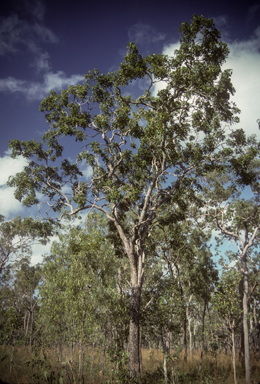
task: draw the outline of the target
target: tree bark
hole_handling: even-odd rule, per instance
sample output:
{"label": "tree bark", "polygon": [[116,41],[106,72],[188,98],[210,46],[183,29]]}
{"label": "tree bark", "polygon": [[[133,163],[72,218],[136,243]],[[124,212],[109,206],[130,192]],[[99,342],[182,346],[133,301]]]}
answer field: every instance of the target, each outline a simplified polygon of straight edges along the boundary
{"label": "tree bark", "polygon": [[189,313],[190,301],[191,303],[192,297],[194,295],[190,295],[190,296],[186,310],[186,317],[188,321],[189,338],[190,354],[190,361],[192,361],[192,355],[193,349],[192,336],[191,325],[191,321]]}
{"label": "tree bark", "polygon": [[243,320],[244,338],[245,360],[245,368],[246,384],[250,384],[251,380],[250,356],[249,337],[248,316],[248,289],[249,291],[248,282],[248,271],[246,263],[246,255],[245,253],[242,259],[242,270],[244,283],[243,304]]}
{"label": "tree bark", "polygon": [[189,315],[187,316],[188,320],[189,335],[190,347],[190,361],[192,361],[193,351],[193,341],[192,337],[191,322],[191,318],[190,320]]}
{"label": "tree bark", "polygon": [[205,301],[204,305],[202,317],[202,333],[201,350],[200,363],[199,368],[199,372],[203,371],[202,370],[202,363],[204,348],[204,331],[205,317],[206,307],[206,303]]}
{"label": "tree bark", "polygon": [[140,366],[139,333],[139,320],[140,308],[141,290],[141,286],[132,287],[132,292],[130,306],[130,316],[129,339],[129,343],[128,347],[129,353],[129,365],[130,377],[132,378],[140,375]]}
{"label": "tree bark", "polygon": [[183,337],[184,353],[184,362],[187,362],[187,324],[186,309],[184,311],[183,331]]}
{"label": "tree bark", "polygon": [[233,362],[234,378],[234,384],[237,384],[236,366],[236,360],[235,343],[235,321],[234,319],[232,326],[232,358]]}
{"label": "tree bark", "polygon": [[84,384],[84,348],[83,344],[82,339],[80,339],[79,346],[79,382],[80,384]]}
{"label": "tree bark", "polygon": [[241,325],[240,340],[239,359],[243,368],[244,368],[245,361],[244,356],[245,356],[244,347],[244,333],[243,314],[243,295],[244,295],[243,291],[243,286],[244,280],[242,276],[240,283],[239,284],[240,306],[241,314]]}
{"label": "tree bark", "polygon": [[256,354],[258,360],[260,356],[259,339],[259,323],[257,319],[256,312],[256,301],[255,297],[253,301],[254,303],[254,328],[255,342]]}

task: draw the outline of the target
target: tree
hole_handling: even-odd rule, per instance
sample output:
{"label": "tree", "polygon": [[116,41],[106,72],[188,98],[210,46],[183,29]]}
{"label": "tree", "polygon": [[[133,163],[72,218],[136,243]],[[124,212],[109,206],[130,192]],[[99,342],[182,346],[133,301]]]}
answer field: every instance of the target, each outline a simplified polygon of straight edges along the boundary
{"label": "tree", "polygon": [[[60,234],[60,241],[52,243],[51,255],[45,259],[43,270],[44,282],[40,287],[40,313],[42,317],[42,325],[45,329],[46,337],[51,336],[52,341],[57,340],[60,346],[60,356],[62,356],[62,346],[63,342],[78,343],[80,351],[78,382],[83,383],[84,345],[97,341],[97,333],[99,338],[103,337],[104,343],[99,345],[105,350],[106,332],[112,328],[120,339],[121,337],[118,324],[124,322],[126,302],[121,298],[117,288],[118,282],[118,268],[120,261],[116,258],[114,249],[107,232],[106,223],[103,213],[91,212],[85,229],[79,227],[62,229],[64,234]],[[46,327],[47,323],[51,327]]]}
{"label": "tree", "polygon": [[38,220],[34,220],[31,218],[23,218],[23,219],[19,216],[9,221],[4,221],[4,217],[0,214],[0,276],[5,266],[9,263],[13,262],[20,257],[27,255],[31,255],[31,245],[36,242],[38,242],[42,244],[46,244],[49,238],[53,233],[52,222],[47,222],[43,223]]}
{"label": "tree", "polygon": [[[222,177],[215,172],[210,176],[207,176],[212,188],[207,190],[204,196],[208,204],[207,211],[208,217],[212,219],[215,224],[216,229],[220,231],[222,239],[232,241],[236,244],[238,251],[238,259],[241,271],[240,289],[243,332],[244,336],[242,342],[244,342],[246,383],[250,383],[251,379],[249,338],[248,313],[249,279],[248,278],[248,253],[251,247],[255,246],[259,239],[259,231],[260,227],[259,214],[259,187],[256,176],[259,165],[255,159],[255,155],[258,151],[257,144],[254,137],[248,139],[255,144],[255,148],[251,151],[247,150],[247,153],[242,157],[244,166],[246,165],[248,174],[251,173],[251,181],[249,185],[256,195],[248,199],[240,198],[243,190],[239,184],[235,185],[233,174],[228,174]],[[240,131],[239,138],[245,147],[247,143],[244,136]]]}
{"label": "tree", "polygon": [[221,323],[215,326],[223,328],[227,333],[231,333],[232,345],[232,355],[234,374],[234,383],[237,384],[236,365],[235,338],[235,330],[240,321],[241,314],[239,302],[238,284],[239,284],[240,277],[237,271],[231,270],[225,270],[222,275],[215,294],[212,299],[213,308],[221,318]]}
{"label": "tree", "polygon": [[[47,214],[52,209],[60,219],[93,208],[102,211],[115,226],[129,260],[131,291],[129,334],[129,367],[131,378],[140,374],[139,357],[139,322],[141,293],[145,275],[146,243],[152,227],[160,215],[160,207],[167,203],[181,204],[182,196],[189,200],[200,188],[199,177],[216,168],[224,170],[231,166],[232,153],[226,146],[226,126],[238,121],[236,106],[229,101],[229,96],[235,92],[230,80],[231,70],[222,71],[221,67],[228,54],[228,46],[220,40],[220,34],[212,20],[194,15],[190,24],[186,22],[181,24],[181,45],[172,57],[153,54],[143,58],[133,43],[128,44],[128,51],[118,70],[105,75],[96,70],[89,72],[85,77],[85,82],[61,91],[60,96],[52,90],[39,109],[47,112],[46,119],[50,126],[49,130],[43,135],[42,142],[11,140],[10,147],[14,158],[21,155],[29,161],[23,171],[10,178],[9,185],[17,188],[14,196],[28,206],[40,203],[38,192],[47,198]],[[71,159],[72,137],[80,146],[75,164],[67,158],[60,159],[65,151],[61,143],[63,137],[71,138],[68,142]],[[131,94],[131,85],[135,80],[142,81],[147,88],[143,93],[134,98]],[[135,217],[130,227],[125,225],[125,218],[128,211],[132,211]],[[160,82],[166,86],[156,94],[155,87]],[[83,174],[83,166],[90,176],[86,178]]]}

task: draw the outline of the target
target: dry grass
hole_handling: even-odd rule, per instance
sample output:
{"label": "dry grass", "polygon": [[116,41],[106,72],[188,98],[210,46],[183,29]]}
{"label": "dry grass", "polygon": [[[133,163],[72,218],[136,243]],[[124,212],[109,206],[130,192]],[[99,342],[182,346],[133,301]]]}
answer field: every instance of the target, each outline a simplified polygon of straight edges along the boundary
{"label": "dry grass", "polygon": [[[15,350],[13,358],[14,362],[11,375],[11,381],[9,374],[11,348],[2,346],[0,349],[0,379],[9,384],[25,384],[58,383],[60,375],[63,369],[63,384],[77,384],[78,351],[75,351],[73,358],[73,363],[70,362],[71,355],[69,350],[64,350],[63,357],[63,368],[61,364],[58,360],[58,352],[54,349],[45,350],[45,358],[42,350],[37,354],[29,354],[28,348],[20,347]],[[176,382],[191,384],[201,383],[214,384],[230,384],[234,382],[233,377],[233,368],[230,354],[220,353],[215,357],[208,353],[204,353],[201,377],[198,376],[198,370],[200,358],[200,351],[195,351],[191,362],[188,355],[188,361],[184,363],[182,351],[179,355],[172,354],[173,359],[168,363],[169,369],[169,378],[175,371]],[[113,369],[117,368],[110,363],[109,356],[103,354],[101,350],[89,348],[85,354],[85,370],[84,375],[86,384],[116,383]],[[162,367],[163,356],[161,350],[151,349],[150,350],[142,349],[142,370],[145,384],[157,384],[162,383],[163,374]],[[255,359],[253,354],[251,359],[252,375],[252,383],[260,383],[260,362]],[[245,383],[243,370],[237,356],[237,368],[238,384]],[[42,372],[46,371],[49,377],[49,381],[45,380]],[[1,359],[7,355],[9,355],[2,362]],[[54,379],[50,379],[51,373]]]}

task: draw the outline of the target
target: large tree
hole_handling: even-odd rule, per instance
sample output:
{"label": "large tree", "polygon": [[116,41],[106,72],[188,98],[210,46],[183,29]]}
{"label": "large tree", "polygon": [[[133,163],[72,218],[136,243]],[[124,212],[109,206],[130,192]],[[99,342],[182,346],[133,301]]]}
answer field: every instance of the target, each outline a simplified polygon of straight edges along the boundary
{"label": "large tree", "polygon": [[[106,75],[96,70],[89,72],[82,83],[62,91],[59,95],[52,90],[39,109],[47,112],[46,117],[50,129],[42,136],[42,142],[11,140],[12,157],[21,155],[29,160],[25,170],[10,179],[9,185],[16,187],[15,196],[27,206],[40,203],[39,193],[43,194],[47,203],[47,215],[52,210],[60,213],[59,219],[93,208],[102,211],[117,230],[128,258],[131,272],[131,291],[129,341],[129,367],[131,378],[140,373],[139,358],[139,318],[141,293],[144,279],[147,240],[161,213],[160,207],[167,203],[181,204],[182,199],[192,199],[200,187],[198,178],[217,167],[225,171],[231,164],[232,152],[225,147],[227,127],[238,120],[235,115],[238,110],[229,100],[234,91],[230,78],[231,70],[222,71],[221,67],[228,54],[228,46],[220,40],[220,34],[212,20],[195,15],[190,23],[182,23],[180,30],[180,47],[171,58],[162,54],[142,57],[134,43],[129,43],[127,53],[118,70]],[[133,214],[133,220],[125,221],[128,210]],[[78,151],[75,162],[71,161],[74,149]],[[137,82],[139,93],[135,98],[133,94]],[[158,83],[165,87],[156,93]],[[68,150],[66,159],[65,146]]]}

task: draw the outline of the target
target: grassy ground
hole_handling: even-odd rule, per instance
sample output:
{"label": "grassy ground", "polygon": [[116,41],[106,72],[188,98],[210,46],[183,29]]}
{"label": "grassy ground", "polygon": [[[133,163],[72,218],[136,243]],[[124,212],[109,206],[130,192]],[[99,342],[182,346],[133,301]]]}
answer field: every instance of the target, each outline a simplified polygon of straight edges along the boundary
{"label": "grassy ground", "polygon": [[[73,364],[70,360],[71,356],[69,349],[64,351],[62,362],[58,362],[58,353],[55,349],[39,350],[29,354],[28,348],[20,347],[15,350],[13,356],[13,363],[10,376],[11,347],[2,347],[0,349],[0,379],[4,382],[10,384],[41,384],[45,383],[60,384],[78,384],[78,354],[76,350],[73,357]],[[175,379],[175,383],[200,384],[229,384],[234,383],[231,355],[229,354],[220,353],[215,357],[208,353],[204,354],[201,376],[198,374],[199,360],[199,352],[194,351],[192,362],[188,357],[188,361],[184,363],[182,354],[171,353],[171,359],[168,363],[169,369],[169,383],[173,383],[173,375]],[[121,383],[116,379],[117,371],[117,365],[111,363],[110,357],[98,349],[90,349],[85,352],[84,369],[84,374],[85,384],[103,384]],[[163,357],[161,351],[151,349],[149,350],[142,350],[142,383],[149,384],[159,384],[164,382],[163,377]],[[257,361],[252,354],[251,362],[252,378],[252,383],[260,383],[260,361]],[[237,368],[238,384],[244,383],[244,373],[240,363],[237,359]]]}

